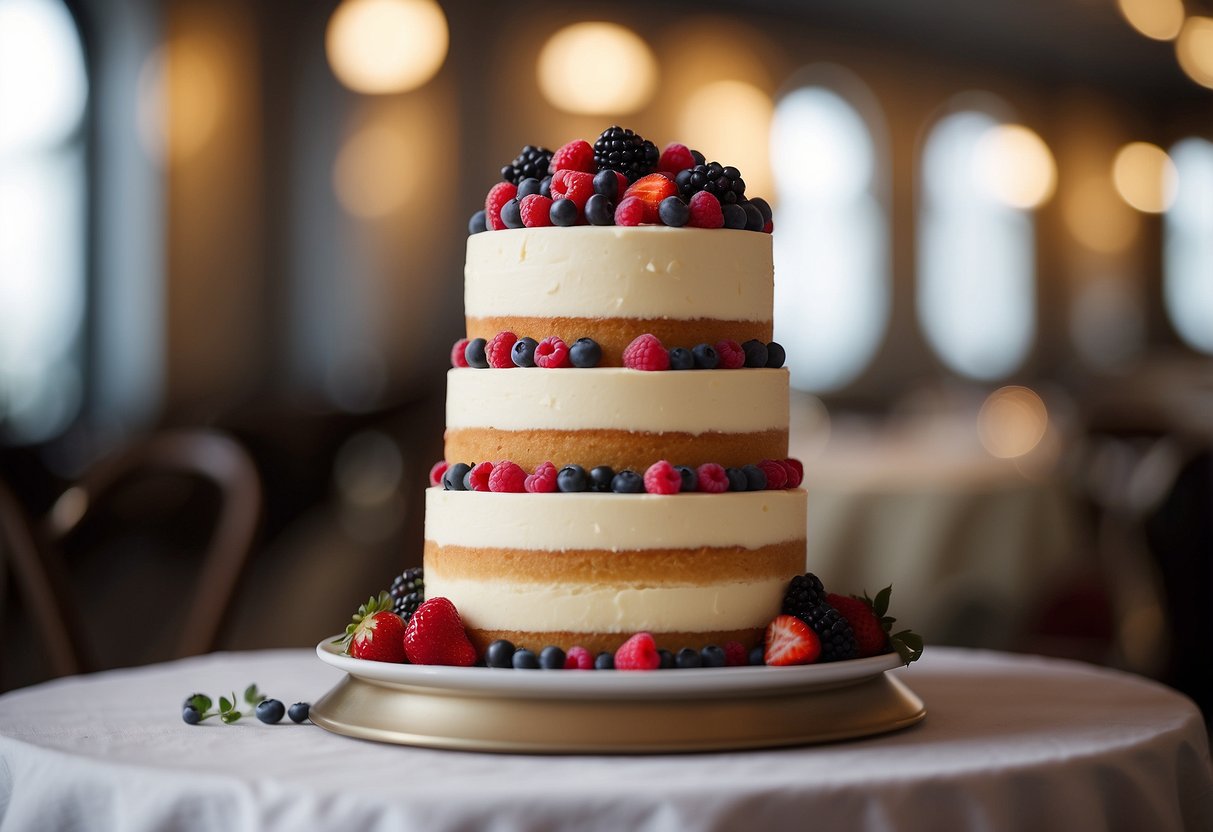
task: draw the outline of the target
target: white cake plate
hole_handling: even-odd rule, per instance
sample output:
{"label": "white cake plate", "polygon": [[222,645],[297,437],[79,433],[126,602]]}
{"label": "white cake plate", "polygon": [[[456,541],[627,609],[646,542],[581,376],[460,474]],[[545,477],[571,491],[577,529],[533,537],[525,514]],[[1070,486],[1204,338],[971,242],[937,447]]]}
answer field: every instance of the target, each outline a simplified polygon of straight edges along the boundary
{"label": "white cake plate", "polygon": [[824,664],[782,668],[764,667],[709,668],[644,672],[604,671],[530,671],[389,664],[351,658],[327,639],[315,648],[320,659],[348,675],[311,707],[310,720],[329,731],[362,739],[448,749],[525,753],[657,753],[771,747],[844,740],[896,730],[918,723],[926,714],[923,702],[888,671],[902,665],[896,654]]}

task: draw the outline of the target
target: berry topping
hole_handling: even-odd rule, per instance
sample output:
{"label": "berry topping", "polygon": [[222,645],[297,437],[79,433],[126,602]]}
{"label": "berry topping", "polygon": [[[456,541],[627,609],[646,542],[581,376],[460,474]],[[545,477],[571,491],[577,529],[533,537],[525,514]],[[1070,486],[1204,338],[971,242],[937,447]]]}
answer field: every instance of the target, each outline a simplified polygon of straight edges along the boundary
{"label": "berry topping", "polygon": [[645,485],[644,481],[640,475],[633,471],[625,469],[614,475],[611,482],[611,490],[616,493],[645,493]]}
{"label": "berry topping", "polygon": [[393,599],[389,593],[381,592],[378,597],[368,598],[367,602],[359,606],[344,634],[336,642],[344,644],[349,655],[357,658],[375,661],[401,663],[406,660],[403,640],[405,625],[402,619],[391,610]]}
{"label": "berry topping", "polygon": [[518,183],[518,189],[515,197],[521,202],[529,195],[539,195],[541,188],[541,181],[533,177],[525,179]]}
{"label": "berry topping", "polygon": [[723,227],[736,230],[742,230],[746,228],[747,218],[745,210],[739,205],[735,203],[726,203],[721,205],[721,212],[723,220]]}
{"label": "berry topping", "polygon": [[744,471],[739,468],[731,467],[726,469],[725,473],[729,484],[729,491],[736,492],[743,492],[748,490],[748,480]]}
{"label": "berry topping", "polygon": [[448,467],[446,460],[440,460],[431,467],[429,474],[429,481],[432,486],[438,486],[442,484],[444,475]]}
{"label": "berry topping", "polygon": [[594,158],[594,151],[590,144],[583,140],[574,140],[561,147],[551,158],[549,169],[552,173],[562,170],[570,170],[584,172],[592,174],[597,171]]}
{"label": "berry topping", "polygon": [[804,622],[792,615],[779,615],[768,625],[765,635],[763,661],[766,665],[780,666],[797,665],[812,663],[818,658],[821,652],[821,647],[818,637]]}
{"label": "berry topping", "polygon": [[625,175],[629,181],[634,181],[652,171],[659,161],[660,155],[655,145],[630,130],[616,125],[609,128],[600,135],[593,145],[595,163],[600,170],[607,168],[617,171]]}
{"label": "berry topping", "polygon": [[577,670],[590,670],[594,669],[594,657],[587,649],[581,646],[574,646],[569,649],[565,660],[564,669]]}
{"label": "berry topping", "polygon": [[662,460],[650,466],[646,471],[643,478],[645,489],[648,493],[665,495],[678,493],[681,489],[681,483],[682,479],[678,471],[668,461]]}
{"label": "berry topping", "polygon": [[517,340],[511,349],[511,359],[514,365],[518,367],[535,367],[534,355],[537,346],[537,342],[533,338],[525,337]]}
{"label": "berry topping", "polygon": [[675,666],[675,658],[672,652],[661,647],[658,651],[660,659],[659,669],[664,670],[673,669]]}
{"label": "berry topping", "polygon": [[486,651],[485,658],[486,665],[491,668],[508,669],[512,667],[512,660],[516,649],[513,643],[504,639],[499,639],[491,642]]}
{"label": "berry topping", "polygon": [[737,168],[730,166],[723,166],[716,162],[708,164],[699,164],[687,170],[680,170],[677,179],[683,196],[689,199],[698,192],[705,192],[714,196],[723,204],[737,203],[744,195],[745,185]]}
{"label": "berry topping", "polygon": [[825,602],[826,592],[820,579],[813,573],[807,573],[794,577],[789,583],[782,602],[781,612],[795,615],[809,610]]}
{"label": "berry topping", "polygon": [[595,193],[603,196],[614,202],[626,189],[628,184],[626,178],[612,170],[606,169],[598,172],[594,177],[593,182]]}
{"label": "berry topping", "polygon": [[562,339],[554,336],[550,336],[540,341],[535,350],[535,362],[537,366],[547,369],[569,367],[569,349]]}
{"label": "berry topping", "polygon": [[705,645],[699,652],[701,662],[703,667],[709,667],[713,668],[726,666],[727,660],[726,654],[724,649],[717,645]]}
{"label": "berry topping", "polygon": [[532,650],[521,648],[514,652],[511,662],[514,669],[521,670],[530,670],[539,669],[540,666],[538,660]]}
{"label": "berry topping", "polygon": [[470,471],[472,467],[464,463],[457,463],[448,467],[442,478],[442,483],[444,490],[449,490],[460,491],[465,490],[463,483],[465,477]]}
{"label": "berry topping", "polygon": [[661,223],[670,227],[681,227],[686,225],[690,218],[690,209],[682,199],[676,196],[669,196],[661,201],[658,207],[658,217]]}
{"label": "berry topping", "polygon": [[723,467],[715,463],[704,463],[697,468],[698,490],[709,493],[723,493],[729,489],[729,480]]}
{"label": "berry topping", "polygon": [[559,492],[574,493],[585,491],[588,485],[588,477],[583,467],[574,464],[563,467],[557,475],[556,482]]}
{"label": "berry topping", "polygon": [[552,197],[557,198],[568,198],[575,203],[579,211],[584,208],[587,200],[594,194],[593,177],[588,173],[570,170],[563,170],[553,174],[551,183]]}
{"label": "berry topping", "polygon": [[854,658],[859,654],[853,631],[848,621],[835,609],[827,603],[823,603],[796,617],[806,623],[818,637],[821,644],[821,661],[829,662]]}
{"label": "berry topping", "polygon": [[527,178],[541,178],[547,174],[553,155],[551,151],[545,148],[531,145],[526,145],[509,165],[503,166],[501,173],[502,179],[507,182],[518,183]]}
{"label": "berry topping", "polygon": [[303,723],[309,719],[310,711],[310,704],[305,702],[298,702],[291,705],[287,712],[288,717],[292,722],[299,723]]}
{"label": "berry topping", "polygon": [[624,349],[622,358],[624,367],[637,370],[648,371],[662,371],[670,368],[670,357],[658,338],[650,333],[646,333],[637,337]]}
{"label": "berry topping", "polygon": [[264,699],[255,706],[255,714],[258,720],[266,724],[276,724],[281,721],[286,712],[285,706],[281,701],[274,699]]}
{"label": "berry topping", "polygon": [[524,226],[529,228],[534,227],[546,227],[553,224],[549,214],[554,200],[536,193],[522,197],[520,205],[520,216]]}
{"label": "berry topping", "polygon": [[689,210],[689,217],[688,224],[693,227],[704,228],[721,228],[725,224],[719,201],[712,195],[702,191],[691,196],[688,202]]}
{"label": "berry topping", "polygon": [[698,490],[698,477],[695,469],[685,466],[674,466],[680,477],[680,492],[693,492]]}
{"label": "berry topping", "polygon": [[826,595],[826,601],[840,613],[849,623],[855,636],[859,656],[870,656],[885,652],[892,647],[907,665],[921,657],[923,646],[922,637],[908,629],[893,633],[892,624],[897,620],[887,614],[891,593],[891,585],[880,591],[873,600],[865,594],[861,599],[855,596],[846,597],[833,594]]}
{"label": "berry topping", "polygon": [[614,654],[605,651],[600,653],[595,657],[594,666],[595,670],[615,670],[614,659]]}
{"label": "berry topping", "polygon": [[514,362],[511,356],[511,352],[517,340],[517,336],[513,332],[503,331],[495,335],[486,345],[485,351],[488,364],[490,367],[498,369],[511,368],[515,366]]}
{"label": "berry topping", "polygon": [[726,339],[715,343],[715,349],[720,361],[719,366],[723,369],[737,369],[745,366],[745,352],[737,342]]}
{"label": "berry topping", "polygon": [[585,207],[585,217],[587,222],[592,225],[601,226],[613,225],[615,208],[613,202],[602,194],[594,194],[587,201]]}
{"label": "berry topping", "polygon": [[550,670],[563,670],[566,662],[566,654],[559,646],[547,646],[541,652],[539,656],[539,664],[541,669]]}
{"label": "berry topping", "polygon": [[486,340],[482,338],[476,338],[468,341],[465,351],[465,360],[470,367],[481,369],[489,367],[487,356],[485,352],[486,346]]}
{"label": "berry topping", "polygon": [[702,662],[701,657],[699,652],[689,647],[679,650],[675,657],[675,667],[679,669],[692,669],[702,667]]}
{"label": "berry topping", "polygon": [[469,339],[464,338],[457,341],[452,347],[450,355],[450,359],[452,367],[459,368],[465,368],[469,366],[466,356],[466,351]]}
{"label": "berry topping", "polygon": [[782,463],[778,462],[774,460],[766,459],[757,464],[766,477],[766,490],[778,490],[784,488],[787,482],[787,475]]}
{"label": "berry topping", "polygon": [[502,461],[492,468],[488,478],[488,490],[498,493],[522,493],[526,491],[525,484],[527,475],[522,467],[511,461]]}
{"label": "berry topping", "polygon": [[666,198],[675,196],[678,192],[677,186],[668,178],[655,172],[637,180],[626,190],[623,201],[633,197],[639,198],[644,203],[644,217],[642,222],[653,224],[660,222],[659,211],[659,206]]}
{"label": "berry topping", "polygon": [[765,662],[764,658],[765,650],[764,646],[760,645],[750,649],[748,656],[749,665],[754,666],[763,666]]}
{"label": "berry topping", "polygon": [[623,671],[637,671],[656,670],[660,664],[660,658],[652,635],[646,632],[642,632],[634,635],[625,642],[614,653],[614,668]]}
{"label": "berry topping", "polygon": [[404,634],[404,647],[410,663],[427,665],[470,666],[476,662],[476,651],[467,637],[462,620],[453,603],[445,597],[437,597],[426,600],[413,615]]}
{"label": "berry topping", "polygon": [[783,469],[786,479],[784,487],[790,489],[798,488],[801,483],[802,477],[799,469],[791,464],[791,460],[776,460]]}
{"label": "berry topping", "polygon": [[694,357],[690,350],[680,347],[676,347],[669,350],[670,370],[686,370],[693,369],[695,365]]}
{"label": "berry topping", "polygon": [[756,465],[745,465],[741,469],[746,479],[746,491],[758,491],[765,490],[767,486],[767,480],[765,472]]}
{"label": "berry topping", "polygon": [[659,170],[677,172],[696,166],[696,161],[691,151],[687,146],[677,143],[671,143],[661,152],[657,166]]}
{"label": "berry topping", "polygon": [[561,198],[555,200],[550,204],[549,217],[551,224],[562,227],[569,227],[577,224],[578,214],[578,207],[571,199]]}
{"label": "berry topping", "polygon": [[647,207],[643,200],[637,197],[625,197],[615,209],[614,218],[614,224],[627,227],[632,227],[640,225],[646,221]]}
{"label": "berry topping", "polygon": [[393,599],[393,610],[406,624],[414,612],[424,600],[424,575],[422,567],[413,567],[406,570],[395,578],[388,593]]}
{"label": "berry topping", "polygon": [[766,345],[767,349],[767,359],[765,367],[777,369],[782,367],[786,360],[786,353],[783,347],[777,342],[770,342]]}
{"label": "berry topping", "polygon": [[740,203],[745,212],[746,218],[745,229],[751,231],[763,231],[766,223],[758,209],[748,202]]}
{"label": "berry topping", "polygon": [[744,666],[749,664],[749,658],[746,649],[742,643],[737,641],[729,641],[724,644],[723,649],[725,656],[725,666]]}
{"label": "berry topping", "polygon": [[551,190],[551,175],[540,178],[539,191],[538,191],[540,195],[551,198],[552,197]]}
{"label": "berry topping", "polygon": [[557,490],[558,473],[552,462],[548,461],[539,465],[533,474],[526,476],[524,483],[525,491],[532,493],[551,493]]}
{"label": "berry topping", "polygon": [[606,493],[612,491],[612,485],[615,475],[614,470],[608,466],[598,466],[589,471],[589,489],[594,492]]}
{"label": "berry topping", "polygon": [[692,351],[696,369],[716,369],[719,365],[719,356],[714,347],[709,344],[703,343],[694,347]]}
{"label": "berry topping", "polygon": [[574,367],[583,368],[594,368],[600,363],[602,356],[601,346],[591,338],[580,338],[569,347],[569,360]]}
{"label": "berry topping", "polygon": [[772,221],[772,210],[768,202],[764,199],[760,197],[755,197],[749,200],[749,204],[758,209],[763,220],[764,225]]}
{"label": "berry topping", "polygon": [[795,469],[801,482],[803,481],[804,471],[804,467],[802,462],[795,458],[789,458],[784,461]]}
{"label": "berry topping", "polygon": [[515,198],[508,201],[502,206],[500,218],[506,228],[515,229],[523,227],[519,200]]}
{"label": "berry topping", "polygon": [[509,182],[499,182],[490,189],[486,197],[485,210],[487,226],[489,230],[502,230],[507,227],[501,216],[501,212],[504,205],[516,197],[517,186]]}
{"label": "berry topping", "polygon": [[468,223],[468,229],[469,235],[483,232],[487,230],[487,223],[485,210],[481,209],[472,214]]}
{"label": "berry topping", "polygon": [[494,467],[492,463],[488,462],[481,462],[472,467],[465,477],[465,490],[484,492],[490,491],[490,478]]}

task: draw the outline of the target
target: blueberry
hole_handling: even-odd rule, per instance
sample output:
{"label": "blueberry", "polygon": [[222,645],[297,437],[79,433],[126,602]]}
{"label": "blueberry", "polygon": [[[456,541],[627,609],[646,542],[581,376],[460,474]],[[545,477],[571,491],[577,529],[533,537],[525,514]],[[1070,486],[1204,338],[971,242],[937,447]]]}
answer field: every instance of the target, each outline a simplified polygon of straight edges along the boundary
{"label": "blueberry", "polygon": [[564,669],[566,655],[564,651],[557,646],[547,646],[541,652],[539,658],[539,667],[546,670],[559,670]]}
{"label": "blueberry", "polygon": [[752,648],[749,652],[748,657],[748,661],[751,666],[760,666],[765,664],[764,655],[764,649],[762,645]]}
{"label": "blueberry", "polygon": [[773,216],[771,207],[767,201],[760,197],[750,198],[748,203],[758,209],[763,220],[764,228],[766,223],[771,221]]}
{"label": "blueberry", "polygon": [[454,491],[466,490],[464,486],[464,478],[471,471],[471,466],[465,463],[456,463],[448,467],[443,477],[443,490]]}
{"label": "blueberry", "polygon": [[591,338],[580,338],[569,347],[569,359],[574,367],[583,368],[594,368],[601,362],[602,352],[600,345]]}
{"label": "blueberry", "polygon": [[295,723],[302,723],[308,720],[310,715],[310,704],[305,702],[297,702],[290,706],[287,712],[288,717]]}
{"label": "blueberry", "polygon": [[716,645],[707,645],[701,649],[699,654],[701,660],[702,666],[712,668],[726,666],[726,656],[723,648]]}
{"label": "blueberry", "polygon": [[689,189],[694,172],[690,167],[677,173],[675,177],[675,183],[681,192],[685,193]]}
{"label": "blueberry", "polygon": [[574,464],[563,467],[557,474],[557,487],[560,492],[571,493],[582,492],[586,490],[588,486],[587,475],[583,467]]}
{"label": "blueberry", "polygon": [[465,359],[471,367],[482,369],[488,368],[488,363],[485,349],[487,341],[483,338],[476,338],[470,340],[465,348]]}
{"label": "blueberry", "polygon": [[524,227],[520,212],[520,203],[517,197],[506,202],[501,209],[501,219],[508,228],[515,229]]}
{"label": "blueberry", "polygon": [[514,667],[512,662],[515,651],[514,643],[504,639],[499,639],[494,641],[489,645],[485,655],[486,665],[491,668],[501,668],[508,669]]}
{"label": "blueberry", "polygon": [[747,481],[747,490],[752,491],[761,491],[766,489],[767,483],[767,478],[765,473],[757,465],[744,465],[742,469]]}
{"label": "blueberry", "polygon": [[520,648],[513,653],[512,660],[512,665],[514,669],[523,670],[539,669],[539,663],[534,653],[530,650],[524,648]]}
{"label": "blueberry", "polygon": [[748,202],[741,204],[746,217],[746,222],[745,229],[751,231],[763,231],[766,221],[757,207]]}
{"label": "blueberry", "polygon": [[603,226],[614,225],[614,213],[615,207],[613,202],[601,193],[590,196],[585,205],[585,215],[587,222],[592,225]]}
{"label": "blueberry", "polygon": [[281,721],[285,713],[285,707],[281,701],[274,699],[264,699],[256,705],[255,712],[257,719],[266,724],[275,724]]}
{"label": "blueberry", "polygon": [[[734,204],[722,204],[721,208],[724,219],[724,228],[740,230],[746,228],[747,218],[745,210],[739,205]],[[503,210],[503,219],[504,217],[504,208]]]}
{"label": "blueberry", "polygon": [[571,200],[566,198],[554,200],[550,208],[549,216],[553,225],[564,227],[572,226],[576,224],[578,211],[576,203]]}
{"label": "blueberry", "polygon": [[751,339],[741,345],[745,355],[745,367],[754,368],[760,368],[767,366],[768,352],[766,345],[762,342],[756,339]]}
{"label": "blueberry", "polygon": [[511,357],[514,364],[518,367],[535,367],[534,355],[535,350],[538,345],[534,338],[524,337],[516,341],[511,351]]}
{"label": "blueberry", "polygon": [[688,669],[700,667],[702,663],[699,652],[689,647],[680,650],[675,657],[675,661],[677,669]]}
{"label": "blueberry", "polygon": [[187,705],[183,708],[182,717],[184,722],[191,725],[197,725],[201,720],[201,714],[196,708],[191,705]]}
{"label": "blueberry", "polygon": [[611,491],[615,473],[611,467],[603,465],[593,468],[589,473],[589,488],[591,491],[603,493]]}
{"label": "blueberry", "polygon": [[659,218],[664,225],[672,227],[681,227],[686,225],[690,218],[689,206],[676,196],[668,196],[660,202],[658,208]]}
{"label": "blueberry", "polygon": [[550,189],[552,176],[546,176],[540,180],[540,184],[539,195],[551,198],[551,193]]}
{"label": "blueberry", "polygon": [[674,347],[669,350],[670,370],[686,370],[693,369],[695,365],[694,357],[691,351],[681,347]]}
{"label": "blueberry", "polygon": [[[471,480],[471,467],[464,476],[462,483],[463,487],[462,490],[467,491],[473,491],[474,489]],[[474,464],[472,468],[475,468]]]}
{"label": "blueberry", "polygon": [[540,193],[540,180],[536,178],[530,177],[522,180],[518,185],[516,197],[520,203],[522,199],[529,195]]}
{"label": "blueberry", "polygon": [[719,363],[719,357],[715,349],[712,345],[705,343],[701,343],[693,348],[692,352],[694,359],[696,369],[714,369],[718,367]]}
{"label": "blueberry", "polygon": [[786,360],[786,351],[778,342],[771,342],[767,344],[767,358],[766,367],[778,369],[782,367]]}
{"label": "blueberry", "polygon": [[726,468],[726,474],[729,484],[729,491],[738,492],[743,492],[748,490],[748,480],[744,472],[738,468]]}
{"label": "blueberry", "polygon": [[483,232],[487,230],[486,212],[482,209],[473,214],[469,220],[468,225],[468,231],[469,235]]}
{"label": "blueberry", "polygon": [[706,159],[704,155],[700,152],[691,148],[691,153],[697,165],[701,165],[706,164]]}
{"label": "blueberry", "polygon": [[615,201],[619,195],[618,192],[618,178],[614,170],[610,169],[603,169],[594,176],[593,182],[593,186],[595,194],[604,196],[609,201]]}
{"label": "blueberry", "polygon": [[601,652],[595,657],[595,670],[614,670],[614,661],[613,654],[609,652]]}
{"label": "blueberry", "polygon": [[616,493],[645,493],[645,487],[642,477],[634,471],[624,469],[616,474],[612,480],[611,486],[611,490]]}
{"label": "blueberry", "polygon": [[692,492],[697,491],[698,481],[698,477],[695,469],[685,466],[674,466],[676,471],[679,473],[681,480],[680,492]]}

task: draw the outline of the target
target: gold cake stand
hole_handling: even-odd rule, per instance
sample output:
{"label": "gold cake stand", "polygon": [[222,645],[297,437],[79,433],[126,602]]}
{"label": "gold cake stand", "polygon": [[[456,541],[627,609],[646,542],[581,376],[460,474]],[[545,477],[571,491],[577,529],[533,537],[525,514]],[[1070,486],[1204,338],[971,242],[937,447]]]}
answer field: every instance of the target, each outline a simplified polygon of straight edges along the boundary
{"label": "gold cake stand", "polygon": [[921,700],[901,682],[885,672],[901,665],[895,654],[820,665],[785,668],[748,667],[676,670],[646,673],[589,671],[526,671],[385,664],[350,658],[327,640],[316,646],[319,658],[348,675],[310,708],[312,722],[338,734],[375,741],[457,750],[523,753],[663,753],[788,746],[851,739],[905,728],[922,720],[927,712]]}

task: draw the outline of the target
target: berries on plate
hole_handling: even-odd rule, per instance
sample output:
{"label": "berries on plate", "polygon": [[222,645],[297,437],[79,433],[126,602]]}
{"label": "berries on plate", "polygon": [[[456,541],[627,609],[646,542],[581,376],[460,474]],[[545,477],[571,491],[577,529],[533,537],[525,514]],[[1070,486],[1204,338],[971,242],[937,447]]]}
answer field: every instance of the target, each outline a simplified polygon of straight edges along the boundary
{"label": "berries on plate", "polygon": [[486,665],[491,668],[508,669],[513,667],[513,656],[516,650],[513,643],[504,639],[499,639],[491,642],[486,651],[485,660]]}
{"label": "berries on plate", "polygon": [[744,666],[749,664],[748,652],[742,643],[737,641],[729,641],[724,644],[723,649],[725,656],[725,666]]}
{"label": "berries on plate", "polygon": [[859,656],[863,657],[881,654],[891,649],[895,650],[907,665],[921,656],[923,648],[922,637],[909,630],[892,633],[892,624],[896,621],[894,617],[887,615],[891,593],[891,586],[887,586],[872,599],[865,594],[861,597],[827,594],[826,601],[840,613],[850,624],[855,636]]}
{"label": "berries on plate", "polygon": [[406,624],[411,616],[424,600],[424,572],[422,567],[413,567],[405,570],[393,580],[389,593],[394,600],[393,610]]}
{"label": "berries on plate", "polygon": [[594,661],[594,657],[585,647],[579,646],[574,646],[569,649],[565,659],[564,669],[579,670],[593,670],[595,666]]}
{"label": "berries on plate", "polygon": [[352,616],[344,635],[334,641],[346,646],[346,652],[352,657],[374,661],[400,663],[405,661],[404,639],[405,625],[402,619],[391,610],[395,602],[387,591],[367,599]]}
{"label": "berries on plate", "polygon": [[817,660],[821,651],[819,639],[809,626],[793,615],[781,614],[771,621],[765,632],[763,658],[764,664],[772,666],[784,666],[808,664]]}
{"label": "berries on plate", "polygon": [[660,666],[660,658],[652,634],[645,632],[640,632],[631,637],[614,652],[614,669],[624,671],[638,671],[655,670]]}
{"label": "berries on plate", "polygon": [[460,615],[452,602],[444,597],[435,597],[424,602],[413,615],[403,635],[404,651],[411,663],[424,665],[471,666],[476,662],[476,651],[467,636]]}
{"label": "berries on plate", "polygon": [[635,338],[623,351],[623,365],[627,368],[645,371],[663,371],[669,369],[670,363],[669,355],[659,339],[651,333],[646,333]]}

